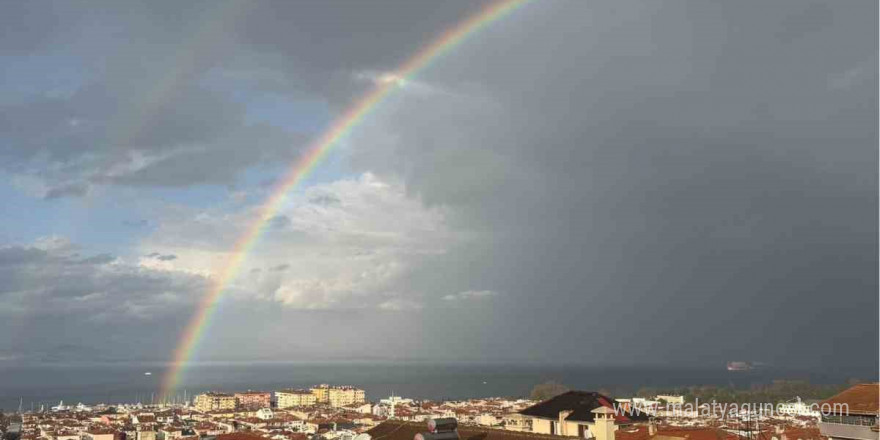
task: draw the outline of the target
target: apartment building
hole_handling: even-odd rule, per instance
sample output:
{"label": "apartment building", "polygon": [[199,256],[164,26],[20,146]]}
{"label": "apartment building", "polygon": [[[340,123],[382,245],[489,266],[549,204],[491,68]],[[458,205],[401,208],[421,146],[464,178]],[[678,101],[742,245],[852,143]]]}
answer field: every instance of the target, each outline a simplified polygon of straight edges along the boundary
{"label": "apartment building", "polygon": [[361,403],[365,402],[365,394],[364,390],[350,386],[332,386],[325,384],[321,384],[310,389],[311,393],[315,396],[317,403],[329,404],[332,407],[337,408],[350,405],[356,403]]}
{"label": "apartment building", "polygon": [[208,392],[196,396],[194,402],[196,410],[202,412],[226,410],[234,410],[236,405],[236,400],[234,395],[230,394],[214,392]]}
{"label": "apartment building", "polygon": [[244,409],[254,409],[267,408],[271,406],[271,392],[253,391],[246,391],[248,392],[235,393],[234,396],[237,407]]}
{"label": "apartment building", "polygon": [[315,405],[318,401],[317,396],[312,391],[308,390],[286,389],[288,390],[276,391],[275,394],[277,407],[281,409],[294,407]]}

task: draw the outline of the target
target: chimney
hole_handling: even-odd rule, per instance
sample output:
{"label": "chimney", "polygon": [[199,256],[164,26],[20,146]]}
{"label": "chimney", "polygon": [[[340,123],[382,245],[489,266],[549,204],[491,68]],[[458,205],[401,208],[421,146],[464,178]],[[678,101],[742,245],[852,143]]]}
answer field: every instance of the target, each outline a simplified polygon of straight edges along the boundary
{"label": "chimney", "polygon": [[574,411],[570,410],[563,410],[558,413],[558,421],[557,426],[556,435],[564,436],[569,435],[565,431],[566,424],[565,419]]}
{"label": "chimney", "polygon": [[615,440],[615,432],[617,429],[615,422],[615,412],[613,409],[603,406],[601,406],[591,411],[594,415],[594,434],[595,440]]}

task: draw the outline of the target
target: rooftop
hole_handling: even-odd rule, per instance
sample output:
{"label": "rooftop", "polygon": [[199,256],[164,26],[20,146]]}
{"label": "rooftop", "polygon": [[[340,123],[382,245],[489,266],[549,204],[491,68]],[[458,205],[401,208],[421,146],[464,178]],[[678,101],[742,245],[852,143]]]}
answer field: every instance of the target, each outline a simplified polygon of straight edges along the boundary
{"label": "rooftop", "polygon": [[[557,420],[561,411],[573,411],[564,419],[570,421],[576,421],[593,422],[595,415],[592,410],[601,407],[613,408],[613,399],[596,392],[580,391],[569,391],[529,407],[519,412],[526,416]],[[619,422],[648,421],[647,414],[634,413],[625,415],[619,415],[614,418]]]}
{"label": "rooftop", "polygon": [[880,402],[880,384],[876,383],[866,383],[853,386],[822,402],[822,405],[831,405],[833,410],[835,405],[847,404],[849,413],[859,414],[878,415],[880,412],[880,405],[877,404]]}
{"label": "rooftop", "polygon": [[[457,430],[461,440],[528,440],[532,439],[559,440],[559,436],[495,429],[469,425],[465,426],[460,425]],[[412,440],[417,433],[427,432],[426,423],[407,422],[396,420],[387,420],[367,431],[373,439],[392,440]]]}

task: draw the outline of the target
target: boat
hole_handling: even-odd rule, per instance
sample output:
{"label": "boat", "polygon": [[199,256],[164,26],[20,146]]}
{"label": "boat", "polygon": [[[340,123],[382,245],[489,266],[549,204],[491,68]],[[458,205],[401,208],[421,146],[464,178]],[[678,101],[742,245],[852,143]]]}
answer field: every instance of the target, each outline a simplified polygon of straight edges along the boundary
{"label": "boat", "polygon": [[754,367],[752,363],[743,361],[731,361],[727,363],[727,371],[751,371]]}
{"label": "boat", "polygon": [[151,376],[152,374],[152,373],[148,371],[149,372],[145,372],[144,375],[147,376]]}

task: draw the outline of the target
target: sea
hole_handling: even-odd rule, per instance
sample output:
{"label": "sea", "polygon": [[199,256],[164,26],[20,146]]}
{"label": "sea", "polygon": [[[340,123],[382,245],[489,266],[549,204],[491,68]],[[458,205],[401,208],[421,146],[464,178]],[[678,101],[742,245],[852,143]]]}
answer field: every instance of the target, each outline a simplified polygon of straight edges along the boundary
{"label": "sea", "polygon": [[[860,373],[869,378],[877,374],[850,371],[804,371],[769,368],[732,372],[724,368],[653,366],[513,365],[505,364],[448,364],[424,362],[385,363],[357,362],[311,363],[236,363],[201,364],[187,367],[179,387],[178,401],[204,391],[276,390],[286,388],[305,388],[321,383],[354,385],[364,389],[369,400],[377,400],[393,394],[417,399],[448,400],[488,397],[527,397],[536,384],[553,381],[574,389],[602,390],[616,396],[631,395],[642,387],[665,388],[699,385],[731,386],[745,388],[778,380],[807,380],[815,384],[842,383]],[[4,366],[0,363],[0,408],[6,411],[48,408],[63,400],[66,405],[89,404],[151,403],[157,399],[166,368],[160,364],[133,364]]]}

